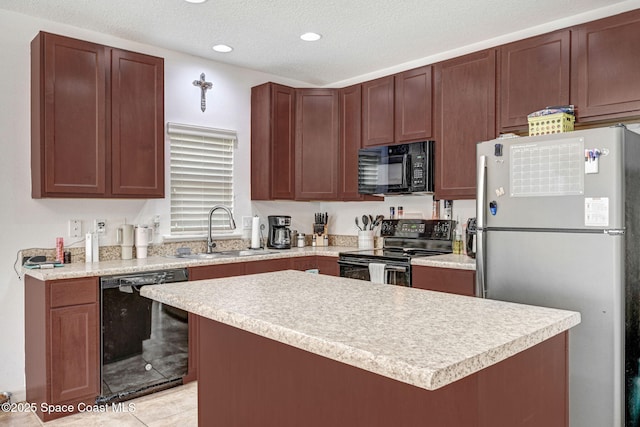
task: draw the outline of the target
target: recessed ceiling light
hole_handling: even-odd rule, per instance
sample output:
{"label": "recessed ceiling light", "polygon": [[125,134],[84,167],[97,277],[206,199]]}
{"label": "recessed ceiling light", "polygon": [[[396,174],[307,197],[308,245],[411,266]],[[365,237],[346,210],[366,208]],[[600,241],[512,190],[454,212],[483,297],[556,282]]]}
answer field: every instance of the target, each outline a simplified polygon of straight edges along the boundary
{"label": "recessed ceiling light", "polygon": [[186,2],[191,3],[197,4],[199,3],[203,3],[207,1],[208,0],[185,0]]}
{"label": "recessed ceiling light", "polygon": [[213,46],[213,50],[217,52],[226,53],[230,52],[234,49],[233,48],[227,45],[223,44],[220,44]]}
{"label": "recessed ceiling light", "polygon": [[300,38],[305,41],[315,41],[319,40],[322,36],[319,34],[312,32],[308,32],[301,35]]}

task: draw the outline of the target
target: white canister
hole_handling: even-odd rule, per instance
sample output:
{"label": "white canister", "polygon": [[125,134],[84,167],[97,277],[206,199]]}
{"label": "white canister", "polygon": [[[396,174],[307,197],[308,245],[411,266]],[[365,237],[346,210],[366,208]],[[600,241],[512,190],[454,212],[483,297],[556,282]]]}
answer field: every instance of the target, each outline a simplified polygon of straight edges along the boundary
{"label": "white canister", "polygon": [[305,234],[303,233],[298,233],[297,238],[297,247],[305,247]]}
{"label": "white canister", "polygon": [[371,230],[358,231],[358,248],[363,249],[374,249],[374,232],[375,231]]}
{"label": "white canister", "polygon": [[145,225],[138,225],[135,229],[135,235],[136,257],[137,259],[147,258],[147,250],[148,246],[152,240],[152,234],[153,230],[149,227]]}

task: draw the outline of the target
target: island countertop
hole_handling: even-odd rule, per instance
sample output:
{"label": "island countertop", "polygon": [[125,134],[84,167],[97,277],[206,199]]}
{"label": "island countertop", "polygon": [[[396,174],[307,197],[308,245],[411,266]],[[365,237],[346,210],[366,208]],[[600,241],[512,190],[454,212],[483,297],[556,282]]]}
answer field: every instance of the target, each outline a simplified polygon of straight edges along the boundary
{"label": "island countertop", "polygon": [[277,272],[200,281],[148,286],[141,288],[141,295],[222,323],[337,361],[428,390],[437,389],[499,362],[567,330],[580,323],[580,314],[575,312],[503,302],[388,285],[379,285],[364,281],[287,270]]}

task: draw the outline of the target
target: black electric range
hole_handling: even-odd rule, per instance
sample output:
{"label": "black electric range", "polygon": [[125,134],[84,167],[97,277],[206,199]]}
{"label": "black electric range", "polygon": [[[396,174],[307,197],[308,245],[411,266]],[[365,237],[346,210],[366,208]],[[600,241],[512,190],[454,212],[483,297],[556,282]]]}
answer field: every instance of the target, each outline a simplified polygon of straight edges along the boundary
{"label": "black electric range", "polygon": [[370,263],[385,264],[385,283],[411,287],[411,262],[412,258],[448,254],[453,252],[453,239],[456,222],[451,220],[400,219],[402,220],[383,220],[380,234],[384,239],[383,248],[342,252],[339,254],[340,276],[364,280],[370,280]]}

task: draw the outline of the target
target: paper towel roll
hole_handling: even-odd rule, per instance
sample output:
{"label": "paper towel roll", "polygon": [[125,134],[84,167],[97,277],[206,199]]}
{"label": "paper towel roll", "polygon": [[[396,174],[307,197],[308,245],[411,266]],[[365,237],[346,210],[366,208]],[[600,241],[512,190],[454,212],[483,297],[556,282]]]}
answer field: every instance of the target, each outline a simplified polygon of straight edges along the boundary
{"label": "paper towel roll", "polygon": [[252,219],[251,240],[251,248],[254,249],[259,249],[260,247],[260,221],[258,216],[254,216]]}

